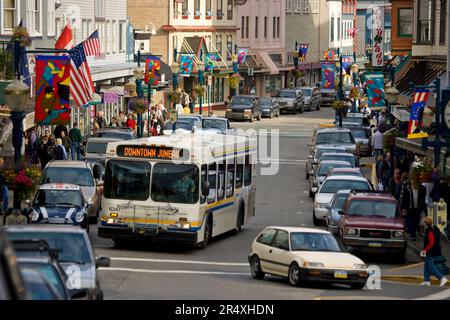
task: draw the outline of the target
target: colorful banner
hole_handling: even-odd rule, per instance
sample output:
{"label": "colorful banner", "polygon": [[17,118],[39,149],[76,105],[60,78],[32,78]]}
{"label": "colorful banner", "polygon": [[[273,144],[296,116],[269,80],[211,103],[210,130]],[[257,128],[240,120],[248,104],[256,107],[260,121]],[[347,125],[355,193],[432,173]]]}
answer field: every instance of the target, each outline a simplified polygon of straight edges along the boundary
{"label": "colorful banner", "polygon": [[419,89],[414,92],[413,97],[413,103],[411,108],[410,119],[408,129],[408,139],[412,139],[423,138],[428,137],[428,133],[422,132],[421,128],[423,127],[423,112],[430,94],[430,91],[426,89]]}
{"label": "colorful banner", "polygon": [[342,63],[343,73],[347,75],[350,75],[351,71],[351,67],[353,58],[352,56],[342,56]]}
{"label": "colorful banner", "polygon": [[70,71],[71,65],[69,56],[36,56],[36,91],[35,114],[35,122],[41,125],[66,125],[70,123],[70,115],[71,115],[69,103],[70,89]]}
{"label": "colorful banner", "polygon": [[244,64],[249,51],[249,48],[241,48],[239,49],[238,50],[238,63],[239,65]]}
{"label": "colorful banner", "polygon": [[145,78],[145,80],[144,80],[146,84],[155,85],[155,86],[159,84],[160,78],[160,74],[161,62],[159,57],[151,56],[146,59]]}
{"label": "colorful banner", "polygon": [[325,60],[330,61],[334,61],[335,57],[335,53],[334,50],[330,49],[331,50],[323,51],[323,56]]}
{"label": "colorful banner", "polygon": [[210,72],[214,70],[216,68],[215,63],[218,63],[216,62],[221,61],[220,56],[218,53],[206,53],[205,56],[205,70],[206,72]]}
{"label": "colorful banner", "polygon": [[180,62],[180,76],[189,77],[191,73],[193,68],[194,56],[195,55],[181,55]]}
{"label": "colorful banner", "polygon": [[104,92],[103,95],[103,103],[118,103],[119,101],[119,94],[115,92]]}
{"label": "colorful banner", "polygon": [[376,67],[384,65],[384,8],[382,7],[374,6],[372,9],[372,17],[373,21],[372,28],[372,41],[373,45],[372,62],[372,66]]}
{"label": "colorful banner", "polygon": [[308,51],[309,44],[307,43],[303,43],[298,45],[299,61],[304,62],[306,60],[306,56]]}
{"label": "colorful banner", "polygon": [[322,75],[322,88],[327,89],[334,89],[335,87],[335,83],[334,81],[336,68],[334,63],[322,63],[322,71],[321,69]]}
{"label": "colorful banner", "polygon": [[367,88],[368,102],[369,108],[376,107],[381,107],[385,106],[384,83],[384,74],[370,74],[366,76],[367,81],[366,82]]}

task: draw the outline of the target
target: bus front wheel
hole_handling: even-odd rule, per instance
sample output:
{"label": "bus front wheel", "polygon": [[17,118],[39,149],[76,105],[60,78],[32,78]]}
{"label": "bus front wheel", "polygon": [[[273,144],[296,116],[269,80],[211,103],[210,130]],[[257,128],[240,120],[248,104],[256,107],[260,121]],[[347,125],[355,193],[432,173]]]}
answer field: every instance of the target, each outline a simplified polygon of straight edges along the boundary
{"label": "bus front wheel", "polygon": [[197,244],[196,247],[199,249],[205,249],[207,246],[212,234],[212,222],[211,215],[208,215],[205,221],[204,236],[203,240],[202,242]]}

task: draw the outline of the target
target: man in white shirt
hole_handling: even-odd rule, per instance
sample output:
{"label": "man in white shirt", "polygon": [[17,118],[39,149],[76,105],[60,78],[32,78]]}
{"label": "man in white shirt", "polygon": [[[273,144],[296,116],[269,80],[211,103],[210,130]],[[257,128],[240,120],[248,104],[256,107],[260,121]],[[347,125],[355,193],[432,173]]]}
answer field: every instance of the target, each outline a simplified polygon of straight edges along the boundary
{"label": "man in white shirt", "polygon": [[183,108],[182,104],[178,103],[176,105],[176,110],[178,115],[183,115]]}
{"label": "man in white shirt", "polygon": [[381,130],[376,130],[372,137],[372,143],[373,151],[375,159],[379,158],[378,157],[378,156],[383,155],[383,133],[379,131]]}

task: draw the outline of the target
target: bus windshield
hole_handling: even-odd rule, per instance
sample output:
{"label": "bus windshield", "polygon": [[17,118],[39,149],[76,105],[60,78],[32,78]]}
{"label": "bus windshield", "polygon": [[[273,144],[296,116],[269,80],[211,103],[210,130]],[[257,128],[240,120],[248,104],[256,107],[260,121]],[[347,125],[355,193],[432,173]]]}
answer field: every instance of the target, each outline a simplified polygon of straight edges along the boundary
{"label": "bus windshield", "polygon": [[198,167],[194,165],[166,163],[159,163],[154,165],[153,172],[151,197],[153,201],[158,202],[181,203],[187,203],[192,204],[198,202],[199,192],[199,171]]}

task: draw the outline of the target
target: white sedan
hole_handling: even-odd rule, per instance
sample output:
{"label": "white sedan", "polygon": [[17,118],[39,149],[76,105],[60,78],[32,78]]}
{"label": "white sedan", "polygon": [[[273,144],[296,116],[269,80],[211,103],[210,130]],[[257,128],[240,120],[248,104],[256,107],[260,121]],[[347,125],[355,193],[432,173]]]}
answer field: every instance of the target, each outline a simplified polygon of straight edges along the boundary
{"label": "white sedan", "polygon": [[266,227],[252,243],[251,252],[248,257],[251,270],[251,274],[254,279],[263,279],[266,273],[286,277],[291,285],[297,286],[306,281],[313,281],[345,284],[355,289],[360,289],[365,286],[368,276],[367,268],[363,261],[346,251],[331,233],[320,229],[288,227]]}

